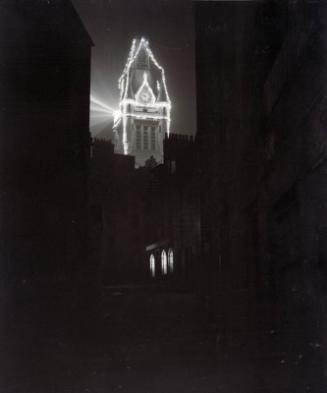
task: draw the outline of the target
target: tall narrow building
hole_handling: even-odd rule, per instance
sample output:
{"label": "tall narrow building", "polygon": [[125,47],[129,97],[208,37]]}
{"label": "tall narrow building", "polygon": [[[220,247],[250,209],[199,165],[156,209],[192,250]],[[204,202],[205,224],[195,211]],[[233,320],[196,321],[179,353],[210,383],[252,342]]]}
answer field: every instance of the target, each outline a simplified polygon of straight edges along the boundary
{"label": "tall narrow building", "polygon": [[167,90],[164,69],[159,65],[152,52],[146,39],[143,38],[139,40],[134,39],[132,45],[124,70],[119,80],[120,98],[119,111],[118,109],[113,128],[115,136],[115,152],[120,154],[131,155],[135,157],[135,166],[140,167],[144,166],[147,160],[151,159],[159,164],[163,162],[163,140],[166,133],[169,135],[170,129],[170,120],[171,104]]}

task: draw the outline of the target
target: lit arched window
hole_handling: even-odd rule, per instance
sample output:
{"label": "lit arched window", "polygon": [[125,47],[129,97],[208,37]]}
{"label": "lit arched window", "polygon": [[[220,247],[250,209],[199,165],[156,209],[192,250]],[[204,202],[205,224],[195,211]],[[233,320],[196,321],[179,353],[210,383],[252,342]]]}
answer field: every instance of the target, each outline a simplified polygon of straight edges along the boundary
{"label": "lit arched window", "polygon": [[174,266],[174,257],[173,250],[171,249],[169,249],[168,254],[168,263],[169,271],[172,272],[173,272]]}
{"label": "lit arched window", "polygon": [[161,254],[161,264],[162,272],[165,276],[167,273],[167,255],[165,250],[163,250]]}
{"label": "lit arched window", "polygon": [[150,257],[150,272],[152,277],[155,277],[155,258],[153,254],[151,254]]}

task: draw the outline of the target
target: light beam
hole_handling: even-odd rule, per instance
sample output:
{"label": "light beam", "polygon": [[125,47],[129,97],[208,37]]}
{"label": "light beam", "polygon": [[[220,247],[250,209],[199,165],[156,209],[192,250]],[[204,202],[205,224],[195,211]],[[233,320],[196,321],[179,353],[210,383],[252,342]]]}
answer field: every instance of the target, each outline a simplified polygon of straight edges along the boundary
{"label": "light beam", "polygon": [[103,102],[99,100],[92,95],[91,94],[90,101],[91,99],[91,104],[93,104],[97,105],[110,113],[114,115],[116,111],[116,110],[103,103]]}

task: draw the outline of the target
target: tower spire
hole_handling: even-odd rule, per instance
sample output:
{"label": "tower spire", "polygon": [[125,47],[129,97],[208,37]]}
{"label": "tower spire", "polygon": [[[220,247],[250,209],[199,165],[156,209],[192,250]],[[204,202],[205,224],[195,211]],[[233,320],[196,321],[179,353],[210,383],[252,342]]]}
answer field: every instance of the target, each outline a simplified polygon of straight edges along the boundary
{"label": "tower spire", "polygon": [[152,157],[159,163],[163,163],[163,140],[166,133],[169,135],[170,129],[170,120],[171,104],[166,85],[164,69],[159,64],[155,58],[150,48],[148,40],[143,37],[133,39],[126,64],[119,80],[120,97],[119,114],[120,115],[116,116],[113,129],[115,134],[115,152],[123,154],[127,154],[135,156],[135,161],[136,167],[144,166],[146,161]]}

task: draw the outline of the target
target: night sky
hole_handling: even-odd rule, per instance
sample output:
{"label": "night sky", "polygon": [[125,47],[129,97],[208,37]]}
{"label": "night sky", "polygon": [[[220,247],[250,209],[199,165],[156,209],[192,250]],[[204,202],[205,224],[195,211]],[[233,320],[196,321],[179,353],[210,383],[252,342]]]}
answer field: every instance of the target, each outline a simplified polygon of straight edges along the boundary
{"label": "night sky", "polygon": [[[118,86],[118,80],[123,70],[133,38],[143,36],[149,40],[150,46],[159,63],[165,68],[167,87],[172,103],[172,123],[171,132],[179,133],[195,134],[196,119],[195,96],[194,38],[194,31],[192,1],[187,0],[73,0],[72,1],[91,37],[94,44],[92,52],[92,83],[91,88],[92,94],[111,107],[117,108],[119,95]],[[103,135],[103,129],[110,129],[109,123],[105,122],[90,128],[93,134]]]}

